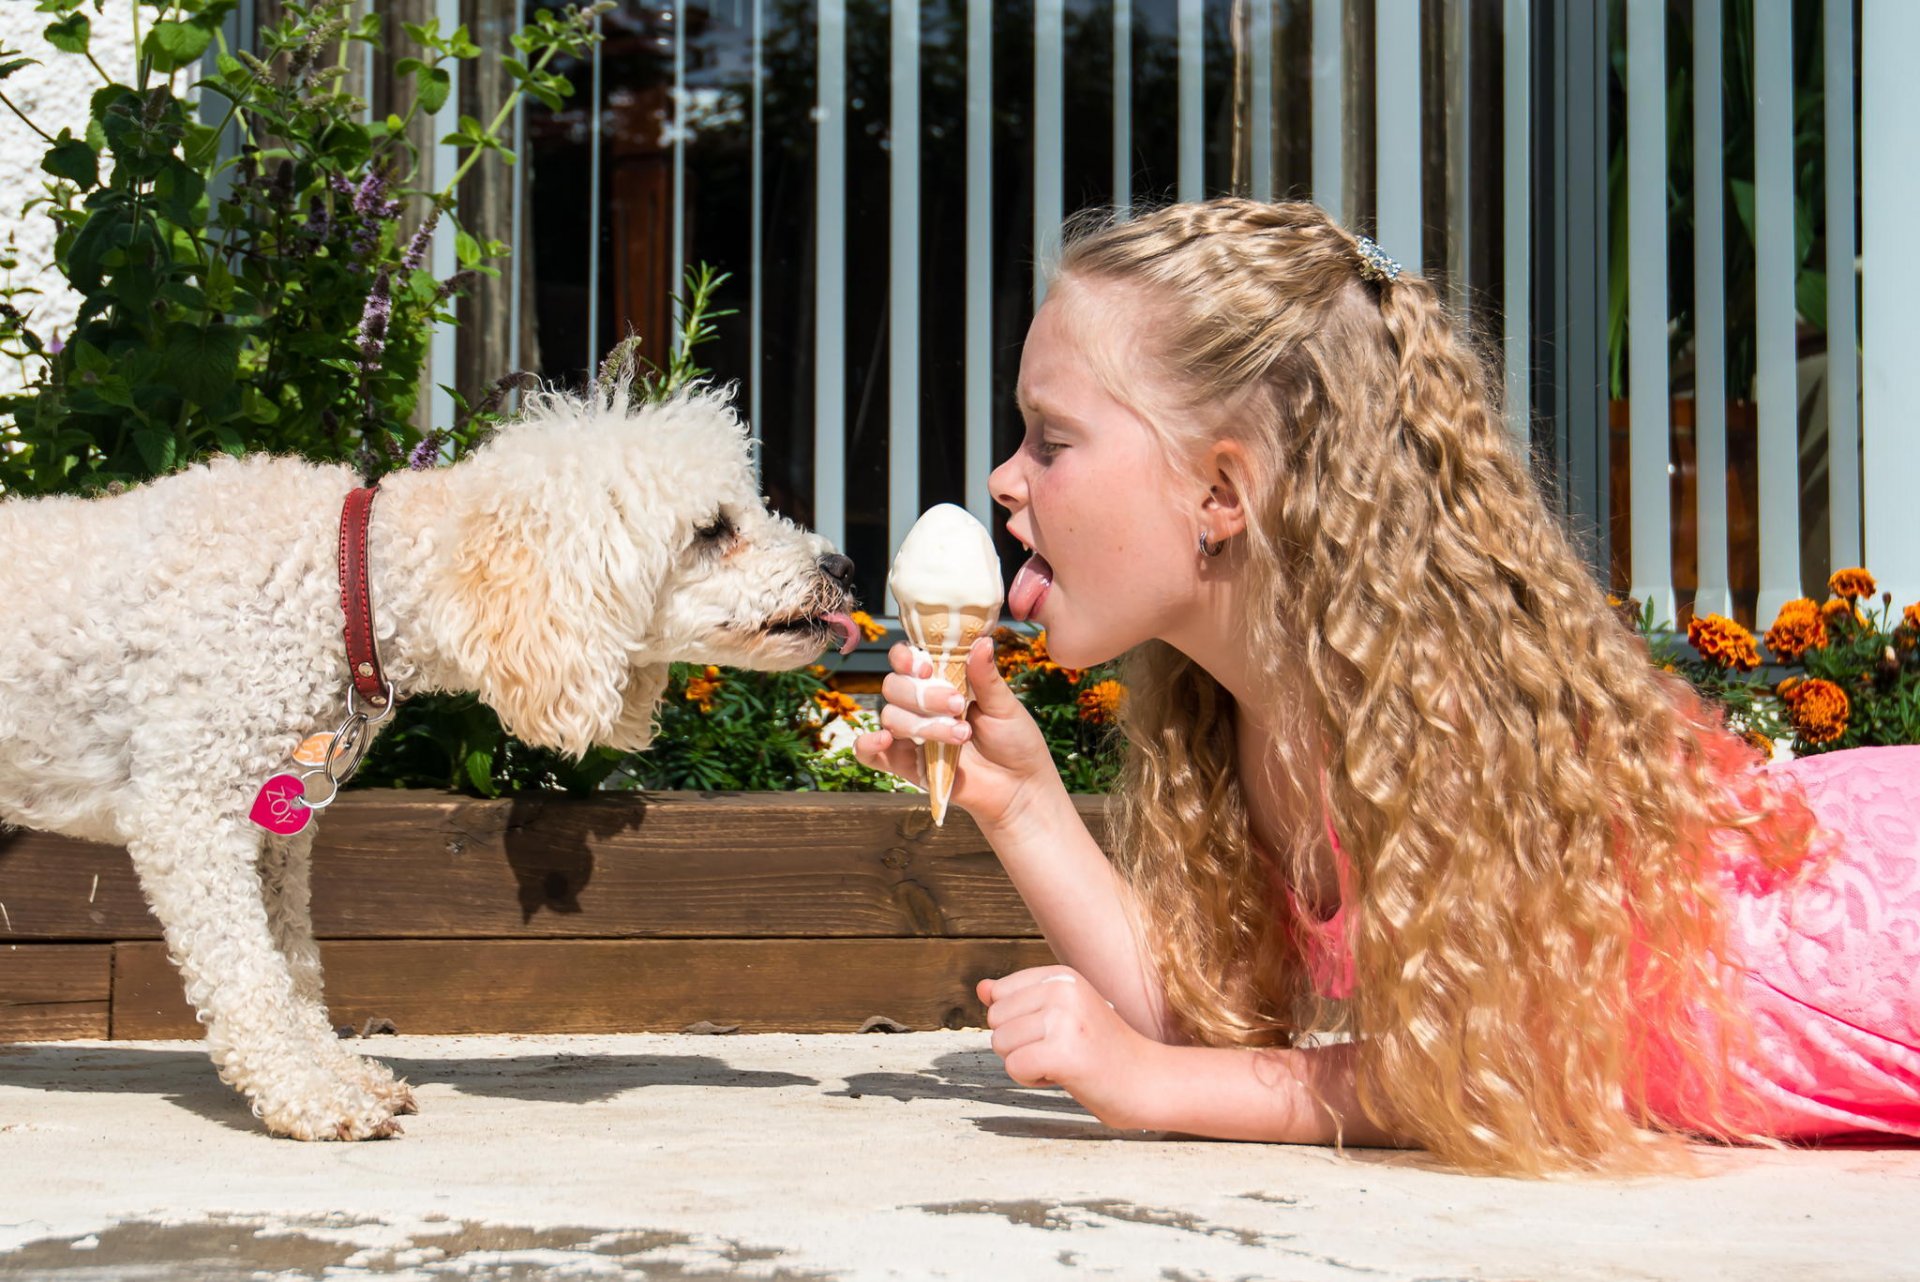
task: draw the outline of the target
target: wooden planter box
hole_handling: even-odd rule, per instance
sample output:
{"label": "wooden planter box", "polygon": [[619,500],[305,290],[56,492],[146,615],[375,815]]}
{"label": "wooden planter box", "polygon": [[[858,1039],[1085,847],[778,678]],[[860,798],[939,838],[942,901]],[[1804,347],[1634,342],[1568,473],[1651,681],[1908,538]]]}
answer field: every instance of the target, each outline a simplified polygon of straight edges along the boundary
{"label": "wooden planter box", "polygon": [[[331,1019],[340,1026],[387,1019],[403,1034],[679,1031],[702,1020],[747,1031],[854,1031],[876,1015],[912,1029],[981,1025],[974,981],[1053,959],[979,830],[958,810],[937,830],[921,798],[880,794],[607,794],[581,799],[534,794],[492,801],[431,792],[349,792],[321,822],[313,860],[313,919],[322,946]],[[0,1041],[67,1038],[193,1038],[200,1034],[124,851],[23,830],[0,833]],[[1097,835],[1104,836],[1104,798],[1078,799]]]}

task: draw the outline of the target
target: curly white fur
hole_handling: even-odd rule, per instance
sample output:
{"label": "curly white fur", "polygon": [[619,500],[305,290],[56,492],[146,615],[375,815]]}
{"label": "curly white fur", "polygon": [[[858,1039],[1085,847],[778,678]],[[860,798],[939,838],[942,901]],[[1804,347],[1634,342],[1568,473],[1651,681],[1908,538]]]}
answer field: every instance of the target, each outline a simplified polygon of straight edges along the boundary
{"label": "curly white fur", "polygon": [[[383,1066],[345,1051],[328,1026],[307,905],[312,826],[295,838],[269,838],[246,819],[255,792],[302,738],[343,721],[347,686],[336,558],[341,500],[359,481],[348,468],[259,455],[215,460],[115,497],[0,501],[0,821],[127,847],[206,1033],[212,1060],[273,1132],[311,1140],[392,1135],[412,1096]],[[826,541],[768,513],[754,477],[749,442],[724,393],[696,390],[663,405],[631,410],[621,385],[588,399],[543,392],[470,458],[453,467],[387,477],[372,512],[370,571],[380,655],[397,692],[477,691],[521,739],[578,754],[593,745],[644,748],[671,660],[782,668],[813,661],[833,636],[826,616],[848,609],[848,564]]]}

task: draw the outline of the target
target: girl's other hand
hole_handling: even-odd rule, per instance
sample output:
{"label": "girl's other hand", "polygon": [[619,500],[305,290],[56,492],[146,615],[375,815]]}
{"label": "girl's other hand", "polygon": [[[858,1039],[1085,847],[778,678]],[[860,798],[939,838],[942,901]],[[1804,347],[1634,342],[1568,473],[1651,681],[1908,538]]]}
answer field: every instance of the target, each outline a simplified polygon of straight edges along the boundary
{"label": "girl's other hand", "polygon": [[882,684],[881,730],[859,736],[853,745],[856,758],[863,764],[923,786],[914,737],[961,745],[951,802],[966,810],[988,835],[1008,824],[1050,789],[1059,792],[1063,787],[1040,729],[997,671],[991,638],[977,639],[968,655],[968,676],[975,700],[963,719],[960,693],[946,682],[932,679],[932,665],[925,653],[899,642],[888,651],[892,672]]}
{"label": "girl's other hand", "polygon": [[1106,1125],[1126,1129],[1156,1129],[1152,1119],[1164,1098],[1158,1079],[1168,1048],[1142,1035],[1126,1023],[1085,977],[1067,966],[1054,965],[1023,970],[999,979],[980,980],[976,990],[987,1011],[993,1050],[1000,1056],[1010,1077],[1025,1086],[1061,1086]]}

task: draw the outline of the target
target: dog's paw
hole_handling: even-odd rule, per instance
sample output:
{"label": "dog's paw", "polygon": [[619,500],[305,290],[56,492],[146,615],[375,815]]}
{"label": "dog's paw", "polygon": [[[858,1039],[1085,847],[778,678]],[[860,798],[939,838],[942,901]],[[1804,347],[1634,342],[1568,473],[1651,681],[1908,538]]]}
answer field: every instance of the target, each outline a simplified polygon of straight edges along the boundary
{"label": "dog's paw", "polygon": [[389,1138],[404,1133],[395,1118],[396,1107],[373,1093],[356,1087],[339,1086],[327,1093],[325,1099],[291,1101],[279,1107],[263,1102],[256,1108],[271,1134],[306,1141],[348,1141]]}
{"label": "dog's paw", "polygon": [[395,1076],[387,1066],[379,1061],[352,1055],[348,1062],[348,1077],[386,1105],[395,1116],[418,1114],[418,1108],[409,1083]]}

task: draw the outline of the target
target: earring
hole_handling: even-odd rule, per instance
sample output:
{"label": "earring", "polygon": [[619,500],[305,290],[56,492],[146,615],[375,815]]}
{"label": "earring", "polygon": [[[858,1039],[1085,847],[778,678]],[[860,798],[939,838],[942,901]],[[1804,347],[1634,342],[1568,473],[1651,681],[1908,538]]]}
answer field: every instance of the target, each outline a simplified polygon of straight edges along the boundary
{"label": "earring", "polygon": [[1203,530],[1199,537],[1199,551],[1208,558],[1218,557],[1224,550],[1224,542],[1210,545],[1209,540],[1209,532]]}

